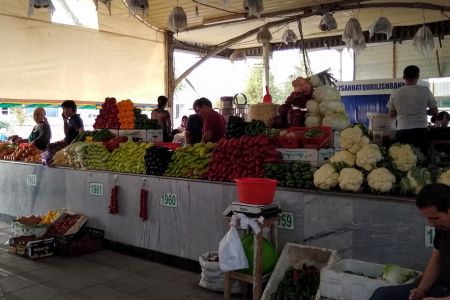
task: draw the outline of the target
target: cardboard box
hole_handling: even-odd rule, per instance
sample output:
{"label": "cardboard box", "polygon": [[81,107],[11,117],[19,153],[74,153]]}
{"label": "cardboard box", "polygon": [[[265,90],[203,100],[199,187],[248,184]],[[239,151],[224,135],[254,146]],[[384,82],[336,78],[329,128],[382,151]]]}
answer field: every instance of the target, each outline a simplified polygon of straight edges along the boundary
{"label": "cardboard box", "polygon": [[146,130],[144,129],[136,129],[132,130],[119,130],[119,136],[125,136],[129,138],[138,139],[144,141],[146,141]]}
{"label": "cardboard box", "polygon": [[163,131],[162,129],[158,129],[156,130],[147,130],[146,135],[146,141],[151,142],[162,142],[163,140]]}
{"label": "cardboard box", "polygon": [[302,148],[294,149],[278,148],[277,151],[281,152],[284,161],[301,161],[310,163],[314,167],[319,167],[327,162],[332,157],[334,153],[334,149],[330,148],[326,149],[310,149]]}
{"label": "cardboard box", "polygon": [[21,223],[17,221],[12,221],[10,225],[10,230],[13,237],[22,236],[26,236],[35,235],[36,237],[40,237],[45,234],[49,226],[49,224],[45,224],[27,225]]}
{"label": "cardboard box", "polygon": [[55,251],[55,241],[53,238],[38,240],[36,240],[36,236],[23,236],[9,239],[10,247],[10,252],[17,255],[26,257],[31,259],[35,259],[54,255]]}
{"label": "cardboard box", "polygon": [[[380,287],[396,285],[395,284],[378,278],[382,276],[385,265],[356,260],[350,259],[343,259],[328,267],[321,270],[320,289],[319,287],[321,297],[335,299],[358,300],[368,300],[376,289]],[[404,283],[412,283],[417,280],[421,273],[416,271],[418,276]],[[404,269],[408,271],[414,271],[409,269]]]}

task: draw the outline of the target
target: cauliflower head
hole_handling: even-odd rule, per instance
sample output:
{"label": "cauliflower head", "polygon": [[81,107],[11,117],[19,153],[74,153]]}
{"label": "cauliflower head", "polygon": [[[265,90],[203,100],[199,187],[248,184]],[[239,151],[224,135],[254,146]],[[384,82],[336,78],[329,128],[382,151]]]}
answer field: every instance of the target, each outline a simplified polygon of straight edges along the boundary
{"label": "cauliflower head", "polygon": [[345,191],[358,192],[360,189],[364,179],[362,172],[354,168],[345,168],[343,169],[342,169],[339,175],[338,182],[339,180],[339,186],[342,191]]}
{"label": "cauliflower head", "polygon": [[440,175],[437,180],[438,184],[439,183],[445,184],[450,186],[450,169],[448,170],[447,170],[440,174]]}
{"label": "cauliflower head", "polygon": [[323,164],[319,169],[314,172],[314,186],[321,189],[326,190],[328,190],[338,185],[338,181],[339,175],[331,164]]}
{"label": "cauliflower head", "polygon": [[343,162],[349,166],[349,167],[353,167],[355,165],[356,157],[355,155],[351,153],[346,150],[342,150],[337,152],[330,158],[330,162],[332,163],[336,163]]}
{"label": "cauliflower head", "polygon": [[368,144],[363,146],[361,150],[357,152],[356,157],[356,165],[362,168],[367,171],[370,171],[375,167],[376,163],[377,163],[383,159],[379,146],[375,144]]}
{"label": "cauliflower head", "polygon": [[413,194],[417,195],[425,184],[428,184],[432,182],[430,172],[425,168],[414,168],[407,172],[407,175],[401,179],[400,185],[402,192],[406,194]]}
{"label": "cauliflower head", "polygon": [[416,166],[417,161],[417,157],[409,144],[395,144],[390,147],[388,151],[388,155],[396,169],[402,172],[409,172],[412,168]]}
{"label": "cauliflower head", "polygon": [[369,137],[365,136],[363,132],[359,126],[356,126],[352,127],[346,128],[341,132],[340,139],[340,146],[351,153],[355,154],[360,150],[366,145],[370,143]]}
{"label": "cauliflower head", "polygon": [[377,168],[375,169],[374,169],[368,174],[367,179],[368,185],[374,192],[385,193],[389,192],[392,188],[396,181],[396,179],[394,175],[386,168]]}

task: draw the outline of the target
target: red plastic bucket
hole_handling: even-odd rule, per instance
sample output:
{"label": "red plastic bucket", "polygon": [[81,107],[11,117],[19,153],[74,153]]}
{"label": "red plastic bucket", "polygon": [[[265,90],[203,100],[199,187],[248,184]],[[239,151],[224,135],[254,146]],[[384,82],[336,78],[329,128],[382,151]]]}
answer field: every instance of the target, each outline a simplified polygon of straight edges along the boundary
{"label": "red plastic bucket", "polygon": [[257,205],[265,205],[273,203],[274,195],[277,183],[277,180],[270,179],[264,178],[238,178],[240,179],[235,179],[237,187],[237,191],[239,200],[242,203]]}

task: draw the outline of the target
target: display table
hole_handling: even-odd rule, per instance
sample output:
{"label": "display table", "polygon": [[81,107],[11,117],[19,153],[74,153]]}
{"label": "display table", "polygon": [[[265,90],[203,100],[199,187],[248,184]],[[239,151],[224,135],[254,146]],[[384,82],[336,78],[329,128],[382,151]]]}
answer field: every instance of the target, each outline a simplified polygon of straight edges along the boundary
{"label": "display table", "polygon": [[[105,239],[197,261],[200,255],[208,251],[217,251],[219,243],[227,228],[221,219],[222,213],[236,198],[236,189],[234,184],[164,177],[146,176],[145,187],[149,191],[148,204],[148,220],[144,222],[139,217],[139,199],[144,176],[46,167],[38,165],[0,161],[0,217],[6,219],[21,215],[42,214],[51,209],[65,208],[85,213],[88,218],[88,225],[105,231]],[[395,263],[414,269],[422,270],[431,252],[431,248],[425,247],[425,221],[420,215],[413,198],[351,193],[337,193],[309,190],[278,188],[274,199],[286,213],[281,215],[278,238],[281,250],[286,242],[306,244],[335,249],[341,257],[358,259],[380,263]],[[119,214],[109,215],[110,194],[116,174],[119,188]]]}

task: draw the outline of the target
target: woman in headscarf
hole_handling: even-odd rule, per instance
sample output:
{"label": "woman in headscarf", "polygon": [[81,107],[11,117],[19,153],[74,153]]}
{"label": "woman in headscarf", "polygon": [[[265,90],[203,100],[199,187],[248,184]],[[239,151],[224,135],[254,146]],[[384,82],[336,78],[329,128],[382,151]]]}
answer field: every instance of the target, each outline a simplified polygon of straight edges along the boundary
{"label": "woman in headscarf", "polygon": [[43,107],[39,107],[34,110],[33,114],[33,118],[36,123],[29,137],[28,138],[28,142],[35,145],[38,149],[42,150],[46,149],[50,141],[51,137],[51,131],[50,127],[46,118],[46,113]]}

